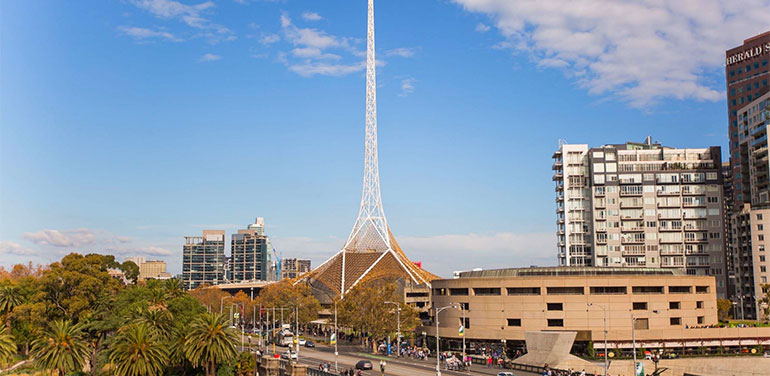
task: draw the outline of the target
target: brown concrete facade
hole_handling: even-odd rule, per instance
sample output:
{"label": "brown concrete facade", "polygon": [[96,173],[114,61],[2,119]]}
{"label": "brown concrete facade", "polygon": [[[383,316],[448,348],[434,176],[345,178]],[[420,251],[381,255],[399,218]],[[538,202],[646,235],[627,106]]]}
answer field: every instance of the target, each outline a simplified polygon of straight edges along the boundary
{"label": "brown concrete facade", "polygon": [[[470,341],[497,342],[507,341],[509,348],[516,342],[524,342],[526,331],[577,331],[577,342],[587,343],[591,340],[595,348],[603,348],[604,314],[602,307],[607,309],[607,337],[610,348],[631,348],[632,315],[636,320],[635,333],[637,346],[675,348],[770,345],[770,328],[717,328],[716,288],[714,276],[690,276],[675,270],[653,269],[551,267],[546,268],[507,269],[463,272],[459,278],[435,280],[432,285],[431,301],[433,309],[431,315],[435,315],[435,309],[454,304],[464,308],[466,320],[465,338]],[[440,312],[439,333],[443,340],[459,341],[458,329],[464,313],[457,309],[448,309]],[[435,336],[435,320],[431,324],[418,328],[417,332],[424,332],[429,336]]]}

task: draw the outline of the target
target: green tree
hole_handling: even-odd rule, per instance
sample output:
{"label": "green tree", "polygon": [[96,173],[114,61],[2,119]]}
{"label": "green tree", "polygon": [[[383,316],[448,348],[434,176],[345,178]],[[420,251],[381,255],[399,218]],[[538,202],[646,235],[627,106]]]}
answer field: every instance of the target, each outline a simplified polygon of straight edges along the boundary
{"label": "green tree", "polygon": [[732,302],[728,299],[717,299],[718,320],[723,321],[727,321],[730,317],[730,311],[732,307]]}
{"label": "green tree", "polygon": [[277,283],[267,286],[261,290],[259,295],[260,301],[264,307],[284,307],[293,309],[297,306],[299,313],[299,324],[305,325],[318,318],[318,313],[321,308],[320,304],[317,299],[313,296],[310,285],[302,284],[293,285],[289,280],[285,279]]}
{"label": "green tree", "polygon": [[160,337],[166,339],[170,337],[173,326],[173,316],[168,310],[161,310],[145,309],[140,313],[138,318],[134,320],[138,324],[143,324],[154,329]]}
{"label": "green tree", "polygon": [[10,318],[12,310],[23,303],[23,296],[21,290],[9,280],[4,280],[0,286],[0,315],[4,320],[6,326],[10,326]]}
{"label": "green tree", "polygon": [[166,345],[161,337],[153,327],[145,323],[138,323],[123,327],[118,332],[111,347],[109,357],[116,375],[121,376],[142,376],[161,375],[168,361],[168,356]]}
{"label": "green tree", "polygon": [[17,352],[17,348],[12,336],[9,331],[5,325],[0,323],[0,367],[1,367],[10,361]]}
{"label": "green tree", "polygon": [[378,280],[366,281],[355,286],[338,305],[339,320],[343,325],[364,333],[369,333],[373,339],[383,339],[389,334],[395,334],[397,328],[396,317],[393,305],[383,303],[387,301],[399,303],[401,310],[401,333],[408,332],[419,324],[419,319],[416,311],[404,303],[403,295],[399,294],[397,280],[379,279]]}
{"label": "green tree", "polygon": [[206,371],[206,376],[214,376],[218,364],[234,359],[236,355],[236,344],[238,341],[236,333],[228,327],[228,318],[222,314],[203,313],[191,323],[185,342],[185,357],[196,367],[202,366]]}
{"label": "green tree", "polygon": [[71,253],[63,258],[60,262],[53,263],[43,274],[39,281],[41,293],[36,295],[35,300],[45,305],[47,319],[71,319],[77,322],[81,319],[90,315],[99,307],[97,303],[99,299],[116,294],[122,286],[120,282],[110,276],[107,271],[108,267],[105,256],[94,254],[83,256],[76,253]]}
{"label": "green tree", "polygon": [[33,351],[34,357],[39,367],[45,370],[56,371],[59,376],[63,376],[70,372],[82,370],[88,351],[88,347],[79,326],[68,320],[56,320],[33,342]]}
{"label": "green tree", "polygon": [[253,355],[249,352],[242,352],[239,356],[235,367],[237,372],[239,376],[251,376],[255,374],[256,366],[256,362]]}
{"label": "green tree", "polygon": [[164,286],[169,299],[178,298],[186,295],[183,284],[181,280],[177,278],[172,278],[164,281]]}
{"label": "green tree", "polygon": [[119,265],[119,269],[123,272],[126,279],[131,280],[135,285],[139,275],[139,267],[132,261],[126,261]]}

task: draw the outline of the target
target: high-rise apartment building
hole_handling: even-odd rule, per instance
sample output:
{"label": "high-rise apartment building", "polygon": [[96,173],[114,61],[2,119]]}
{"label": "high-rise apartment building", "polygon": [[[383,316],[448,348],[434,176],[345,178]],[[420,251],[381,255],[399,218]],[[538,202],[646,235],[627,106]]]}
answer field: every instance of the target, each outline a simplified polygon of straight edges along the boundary
{"label": "high-rise apartment building", "polygon": [[744,141],[751,137],[746,126],[739,117],[742,109],[770,90],[770,31],[745,40],[743,45],[726,51],[725,69],[727,89],[727,95],[729,126],[728,126],[730,158],[733,172],[733,202],[735,210],[741,210],[744,202],[751,202],[751,187],[750,158],[752,146]]}
{"label": "high-rise apartment building", "polygon": [[558,252],[560,266],[656,267],[681,269],[692,275],[714,275],[717,280],[717,294],[726,296],[726,269],[725,265],[721,152],[719,147],[688,149],[679,149],[661,146],[648,139],[643,143],[629,143],[591,148],[587,145],[562,144],[553,155],[556,186]]}
{"label": "high-rise apartment building", "polygon": [[271,281],[276,279],[277,275],[275,262],[273,256],[273,251],[269,237],[265,235],[265,228],[264,219],[260,217],[256,219],[255,223],[249,225],[247,229],[243,230],[239,230],[237,234],[233,234],[231,242],[232,255],[230,260],[231,278],[231,282],[254,281],[258,280],[265,281]]}
{"label": "high-rise apartment building", "polygon": [[311,260],[304,259],[288,258],[283,258],[281,261],[281,274],[280,278],[283,279],[288,278],[292,279],[310,271],[311,271]]}
{"label": "high-rise apartment building", "polygon": [[225,230],[203,230],[201,237],[185,237],[185,243],[183,247],[182,282],[187,289],[193,289],[204,284],[215,285],[224,281],[224,267],[225,257],[224,253],[225,239]]}
{"label": "high-rise apartment building", "polygon": [[759,318],[764,310],[758,302],[758,296],[762,294],[763,279],[768,280],[763,230],[770,206],[768,195],[769,181],[768,174],[767,137],[767,100],[770,89],[770,31],[745,39],[743,45],[725,51],[725,64],[730,160],[730,187],[725,186],[725,196],[730,198],[729,209],[726,213],[726,222],[729,222],[728,253],[731,265],[728,296],[736,307],[734,316],[750,319]]}
{"label": "high-rise apartment building", "polygon": [[743,318],[754,319],[765,317],[764,308],[760,300],[768,286],[770,276],[767,272],[770,268],[769,255],[766,249],[770,242],[765,242],[765,236],[770,236],[770,232],[764,232],[765,228],[770,229],[770,186],[768,154],[767,125],[770,125],[770,91],[738,109],[737,117],[739,133],[739,149],[741,153],[741,169],[739,170],[748,186],[742,186],[743,201],[733,209],[731,221],[731,249],[734,283],[732,300],[738,304],[739,310],[733,314]]}

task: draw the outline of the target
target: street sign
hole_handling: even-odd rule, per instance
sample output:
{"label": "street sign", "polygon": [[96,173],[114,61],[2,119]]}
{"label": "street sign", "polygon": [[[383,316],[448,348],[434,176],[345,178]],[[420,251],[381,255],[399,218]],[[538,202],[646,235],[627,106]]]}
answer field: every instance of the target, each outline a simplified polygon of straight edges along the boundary
{"label": "street sign", "polygon": [[465,329],[463,325],[460,325],[458,333],[460,337],[464,336],[464,329]]}
{"label": "street sign", "polygon": [[330,344],[335,345],[337,341],[336,337],[336,333],[332,333],[330,339]]}

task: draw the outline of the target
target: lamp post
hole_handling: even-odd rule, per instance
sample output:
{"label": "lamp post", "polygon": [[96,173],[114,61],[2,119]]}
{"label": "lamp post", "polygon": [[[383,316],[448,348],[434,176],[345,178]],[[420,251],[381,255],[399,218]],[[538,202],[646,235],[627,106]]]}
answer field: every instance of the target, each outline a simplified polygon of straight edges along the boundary
{"label": "lamp post", "polygon": [[[633,313],[633,310],[631,313],[632,329],[631,327],[632,335],[632,339],[633,361],[633,372],[634,376],[636,376],[637,358],[636,352],[635,331],[635,323],[637,319]],[[653,309],[652,313],[655,314],[659,313],[659,311]],[[606,350],[605,348],[605,352],[606,354]]]}
{"label": "lamp post", "polygon": [[435,308],[435,317],[436,339],[436,375],[441,376],[440,365],[440,345],[439,322],[439,314],[444,310],[452,308],[456,308],[453,302],[452,304],[439,308]]}
{"label": "lamp post", "polygon": [[337,348],[338,336],[337,315],[337,302],[338,301],[334,300],[334,310],[335,316],[334,333],[335,339],[334,343],[335,349],[335,371],[338,372],[338,346]]}
{"label": "lamp post", "polygon": [[223,311],[223,303],[224,299],[230,298],[232,297],[228,295],[223,297],[222,297],[220,301],[220,315]]}
{"label": "lamp post", "polygon": [[401,312],[400,304],[396,302],[385,301],[384,304],[392,304],[396,306],[397,320],[397,334],[396,332],[397,339],[397,343],[396,352],[398,357],[400,357],[400,310]]}
{"label": "lamp post", "polygon": [[604,375],[607,376],[608,368],[608,360],[607,337],[607,318],[606,305],[595,305],[592,303],[588,303],[588,307],[595,306],[599,307],[603,310],[604,328]]}

